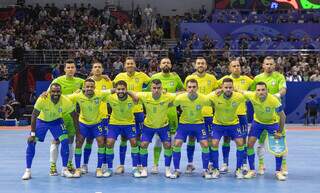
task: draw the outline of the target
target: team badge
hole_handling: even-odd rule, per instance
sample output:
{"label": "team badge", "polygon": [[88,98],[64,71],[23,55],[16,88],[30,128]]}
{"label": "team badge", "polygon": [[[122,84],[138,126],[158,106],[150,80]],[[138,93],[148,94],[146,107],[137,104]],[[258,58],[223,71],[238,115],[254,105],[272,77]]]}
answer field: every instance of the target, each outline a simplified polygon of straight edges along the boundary
{"label": "team badge", "polygon": [[208,80],[207,84],[210,85],[211,85],[211,80]]}
{"label": "team badge", "polygon": [[99,99],[97,98],[95,99],[94,100],[94,101],[96,105],[99,104]]}
{"label": "team badge", "polygon": [[139,82],[139,78],[135,78],[135,82],[138,83]]}
{"label": "team badge", "polygon": [[61,113],[62,113],[62,108],[60,108],[62,107],[58,108],[58,112]]}
{"label": "team badge", "polygon": [[102,87],[102,90],[106,90],[106,86],[104,84]]}
{"label": "team badge", "polygon": [[201,105],[196,105],[196,110],[201,110]]}
{"label": "team badge", "polygon": [[128,108],[131,108],[132,107],[132,103],[128,103]]}
{"label": "team badge", "polygon": [[245,84],[245,80],[241,80],[241,84]]}
{"label": "team badge", "polygon": [[174,82],[172,80],[169,84],[170,86],[174,86]]}
{"label": "team badge", "polygon": [[160,105],[163,105],[164,103],[165,102],[160,102]]}
{"label": "team badge", "polygon": [[270,112],[271,111],[270,107],[266,107],[266,112]]}
{"label": "team badge", "polygon": [[272,86],[275,86],[276,84],[275,80],[274,82],[273,80],[271,83]]}
{"label": "team badge", "polygon": [[236,107],[237,105],[237,103],[236,102],[232,102],[232,107]]}

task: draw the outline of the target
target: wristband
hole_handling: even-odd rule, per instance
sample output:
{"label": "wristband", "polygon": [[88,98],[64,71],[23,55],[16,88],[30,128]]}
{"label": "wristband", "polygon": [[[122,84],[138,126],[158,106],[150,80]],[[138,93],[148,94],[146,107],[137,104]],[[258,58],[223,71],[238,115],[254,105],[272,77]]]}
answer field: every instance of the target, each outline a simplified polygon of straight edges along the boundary
{"label": "wristband", "polygon": [[34,137],[35,136],[35,132],[30,132],[30,136]]}

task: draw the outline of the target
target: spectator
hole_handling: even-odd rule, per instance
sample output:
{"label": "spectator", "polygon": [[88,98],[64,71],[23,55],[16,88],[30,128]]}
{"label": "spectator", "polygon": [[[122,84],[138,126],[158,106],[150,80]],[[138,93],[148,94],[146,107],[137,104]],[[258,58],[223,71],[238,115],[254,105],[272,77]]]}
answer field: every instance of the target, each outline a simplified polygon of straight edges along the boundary
{"label": "spectator", "polygon": [[0,64],[0,81],[3,80],[8,80],[8,75],[9,77],[8,73],[8,70],[6,65],[4,64]]}
{"label": "spectator", "polygon": [[4,104],[6,105],[1,105],[0,108],[0,119],[6,120],[7,119],[13,114],[14,110],[9,104]]}
{"label": "spectator", "polygon": [[313,75],[310,76],[310,81],[320,81],[320,75],[319,70],[315,70]]}
{"label": "spectator", "polygon": [[122,72],[123,68],[123,63],[121,61],[121,57],[120,57],[113,63],[113,67],[115,71],[115,74],[117,74],[121,72]]}
{"label": "spectator", "polygon": [[286,79],[288,80],[286,81],[293,82],[302,82],[302,78],[298,73],[298,71],[294,70],[292,70],[292,73],[289,73]]}

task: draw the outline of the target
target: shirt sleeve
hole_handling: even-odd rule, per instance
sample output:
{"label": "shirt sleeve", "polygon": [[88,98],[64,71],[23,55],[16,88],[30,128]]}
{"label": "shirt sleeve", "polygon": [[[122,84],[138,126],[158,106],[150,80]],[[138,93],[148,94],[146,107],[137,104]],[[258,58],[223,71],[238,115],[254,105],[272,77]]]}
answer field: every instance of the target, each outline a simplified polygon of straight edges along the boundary
{"label": "shirt sleeve", "polygon": [[286,81],[285,77],[282,75],[281,76],[279,82],[279,90],[285,88],[286,89],[287,88]]}
{"label": "shirt sleeve", "polygon": [[44,99],[41,97],[39,97],[34,106],[34,110],[35,109],[39,111],[41,111],[43,108]]}
{"label": "shirt sleeve", "polygon": [[183,83],[181,79],[178,75],[176,75],[177,89],[178,90],[182,90],[184,87]]}

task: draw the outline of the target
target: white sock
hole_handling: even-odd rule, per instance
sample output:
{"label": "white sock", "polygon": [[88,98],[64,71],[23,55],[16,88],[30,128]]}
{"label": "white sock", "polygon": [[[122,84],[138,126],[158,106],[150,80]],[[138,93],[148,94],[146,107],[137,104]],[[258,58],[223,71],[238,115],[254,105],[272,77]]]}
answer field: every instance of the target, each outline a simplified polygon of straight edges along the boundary
{"label": "white sock", "polygon": [[162,143],[159,136],[157,135],[156,134],[155,139],[154,147],[162,147]]}
{"label": "white sock", "polygon": [[262,144],[258,144],[257,149],[257,154],[259,159],[264,159],[265,146],[264,143]]}
{"label": "white sock", "polygon": [[26,172],[31,172],[31,169],[30,168],[26,168]]}
{"label": "white sock", "polygon": [[50,147],[50,163],[56,163],[58,158],[59,150],[59,144],[54,144],[52,143]]}
{"label": "white sock", "polygon": [[74,151],[73,144],[69,144],[69,156],[68,161],[71,162],[72,162],[74,154]]}

